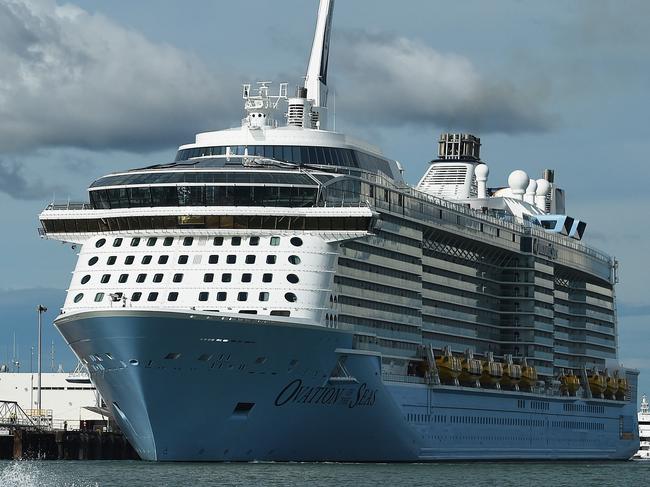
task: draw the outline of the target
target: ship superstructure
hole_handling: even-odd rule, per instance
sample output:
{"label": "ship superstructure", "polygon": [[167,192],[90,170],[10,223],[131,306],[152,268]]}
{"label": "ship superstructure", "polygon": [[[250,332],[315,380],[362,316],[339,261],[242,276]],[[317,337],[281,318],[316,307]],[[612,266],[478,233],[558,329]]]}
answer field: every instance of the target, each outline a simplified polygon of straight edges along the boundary
{"label": "ship superstructure", "polygon": [[633,458],[641,460],[650,460],[650,410],[646,395],[643,394],[640,409],[638,413],[639,434],[640,442],[640,448]]}
{"label": "ship superstructure", "polygon": [[[194,142],[180,146],[174,162],[108,175],[91,184],[88,204],[49,205],[40,215],[43,235],[80,246],[79,258],[57,326],[82,361],[125,434],[143,458],[157,460],[296,460],[403,461],[453,459],[629,458],[638,448],[635,411],[637,372],[617,365],[615,292],[617,261],[581,242],[586,224],[565,214],[565,192],[556,186],[551,170],[535,181],[522,171],[513,171],[505,187],[488,188],[489,167],[480,159],[481,140],[471,134],[443,134],[438,142],[438,155],[415,188],[404,182],[401,165],[372,146],[327,129],[328,48],[333,2],[322,0],[305,84],[290,97],[285,83],[275,92],[270,83],[246,84],[242,91],[245,115],[239,128],[198,134]],[[173,427],[168,418],[182,412],[183,426]],[[210,423],[194,409],[210,407]]]}

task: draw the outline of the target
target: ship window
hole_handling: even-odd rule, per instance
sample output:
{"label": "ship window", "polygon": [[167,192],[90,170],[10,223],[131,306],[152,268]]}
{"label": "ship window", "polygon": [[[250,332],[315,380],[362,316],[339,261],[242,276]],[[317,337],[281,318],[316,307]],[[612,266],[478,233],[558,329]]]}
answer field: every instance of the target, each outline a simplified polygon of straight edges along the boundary
{"label": "ship window", "polygon": [[231,245],[234,246],[240,246],[241,244],[241,237],[237,236],[231,238]]}
{"label": "ship window", "polygon": [[184,237],[183,242],[183,246],[191,246],[193,243],[194,238],[192,237]]}
{"label": "ship window", "polygon": [[239,310],[239,313],[242,314],[256,314],[259,312],[256,310]]}
{"label": "ship window", "polygon": [[99,260],[98,257],[94,256],[89,260],[88,265],[91,266],[95,265],[98,261]]}
{"label": "ship window", "polygon": [[78,293],[74,298],[74,303],[77,303],[82,300],[82,299],[84,295],[83,293]]}
{"label": "ship window", "polygon": [[82,285],[87,283],[90,279],[91,277],[90,275],[86,275],[82,277],[81,282]]}
{"label": "ship window", "polygon": [[297,300],[297,296],[293,293],[285,293],[285,299],[289,302],[296,302]]}
{"label": "ship window", "polygon": [[131,297],[131,301],[137,302],[138,301],[141,299],[142,293],[140,292],[134,292]]}
{"label": "ship window", "polygon": [[161,273],[156,273],[158,274],[154,274],[153,281],[154,283],[158,283],[162,282],[163,278],[163,274]]}
{"label": "ship window", "polygon": [[174,238],[172,237],[165,237],[163,241],[163,246],[170,246],[173,244]]}
{"label": "ship window", "polygon": [[239,292],[237,298],[238,301],[246,301],[248,298],[248,293],[246,292]]}
{"label": "ship window", "polygon": [[219,259],[219,256],[217,255],[210,255],[209,258],[209,264],[217,264]]}
{"label": "ship window", "polygon": [[227,293],[225,292],[218,292],[217,295],[217,301],[225,301],[227,297]]}
{"label": "ship window", "polygon": [[167,264],[169,257],[166,255],[161,255],[158,260],[158,264]]}
{"label": "ship window", "polygon": [[205,275],[204,273],[204,277],[203,281],[207,283],[210,283],[214,281],[214,274],[212,273],[206,273]]}
{"label": "ship window", "polygon": [[102,247],[106,242],[106,239],[102,238],[98,240],[95,245],[96,245],[97,249],[98,248]]}
{"label": "ship window", "polygon": [[232,274],[228,273],[224,273],[223,275],[222,273],[222,282],[231,282],[232,278]]}
{"label": "ship window", "polygon": [[123,239],[118,237],[119,238],[115,238],[113,242],[113,247],[120,247],[123,241]]}
{"label": "ship window", "polygon": [[294,255],[290,255],[288,259],[289,263],[294,264],[292,265],[297,265],[301,263],[301,259],[298,256]]}
{"label": "ship window", "polygon": [[114,265],[116,262],[116,256],[109,256],[107,260],[107,265]]}
{"label": "ship window", "polygon": [[168,353],[164,358],[164,359],[169,360],[175,360],[181,357],[181,353]]}
{"label": "ship window", "polygon": [[280,237],[274,236],[275,237],[271,237],[270,242],[271,246],[279,246],[280,244]]}
{"label": "ship window", "polygon": [[121,274],[119,277],[118,282],[121,283],[126,283],[128,279],[128,274]]}
{"label": "ship window", "polygon": [[272,310],[270,313],[271,316],[282,316],[289,317],[290,315],[290,311],[286,310]]}
{"label": "ship window", "polygon": [[247,255],[245,259],[245,263],[248,264],[254,264],[256,259],[256,256],[251,254],[252,255]]}
{"label": "ship window", "polygon": [[134,247],[138,246],[140,242],[140,238],[139,237],[135,237],[131,240],[130,244],[133,248]]}
{"label": "ship window", "polygon": [[142,264],[146,265],[151,263],[152,257],[151,255],[144,255],[142,259]]}
{"label": "ship window", "polygon": [[125,265],[132,265],[134,261],[134,256],[130,255],[131,256],[126,256],[125,261]]}
{"label": "ship window", "polygon": [[178,292],[170,292],[168,295],[168,301],[175,302],[173,301],[177,301],[178,297]]}
{"label": "ship window", "polygon": [[147,298],[147,301],[152,302],[157,300],[158,296],[158,292],[150,292]]}
{"label": "ship window", "polygon": [[262,277],[262,282],[267,283],[273,282],[272,281],[273,275],[270,273],[264,273]]}
{"label": "ship window", "polygon": [[201,292],[200,291],[199,296],[198,300],[203,302],[208,300],[209,294],[208,292]]}
{"label": "ship window", "polygon": [[297,237],[292,237],[294,238],[291,238],[290,242],[292,245],[297,247],[302,246],[303,242],[301,238]]}
{"label": "ship window", "polygon": [[173,278],[173,282],[175,283],[179,283],[182,282],[183,278],[183,274],[181,273],[176,273],[178,274],[174,274]]}
{"label": "ship window", "polygon": [[138,283],[142,283],[144,282],[146,278],[146,274],[142,273],[137,276],[136,281]]}
{"label": "ship window", "polygon": [[269,264],[275,264],[276,262],[276,255],[267,255],[266,259],[266,263]]}
{"label": "ship window", "polygon": [[250,283],[252,279],[252,274],[250,273],[243,273],[241,278],[241,282],[246,283]]}
{"label": "ship window", "polygon": [[209,361],[212,357],[214,355],[210,354],[203,354],[198,357],[199,362],[200,361]]}
{"label": "ship window", "polygon": [[232,264],[236,263],[236,255],[232,254],[230,255],[228,255],[226,259],[227,264]]}
{"label": "ship window", "polygon": [[109,274],[104,274],[101,279],[101,283],[104,284],[109,282],[110,280],[111,275]]}
{"label": "ship window", "polygon": [[267,292],[260,292],[259,295],[259,301],[268,301],[269,299],[269,293]]}
{"label": "ship window", "polygon": [[95,296],[94,301],[96,302],[100,302],[102,301],[104,297],[104,293],[102,292],[98,292]]}
{"label": "ship window", "polygon": [[293,274],[288,274],[287,277],[287,281],[293,284],[295,284],[299,282],[299,279],[297,275]]}
{"label": "ship window", "polygon": [[251,236],[249,240],[249,245],[251,246],[255,246],[259,245],[260,237],[258,236]]}
{"label": "ship window", "polygon": [[215,246],[221,246],[223,245],[224,237],[220,236],[216,237],[214,237],[213,244]]}
{"label": "ship window", "polygon": [[187,264],[188,260],[188,255],[180,255],[178,259],[178,264]]}
{"label": "ship window", "polygon": [[148,237],[146,245],[149,246],[155,246],[156,242],[157,242],[157,238],[155,237]]}

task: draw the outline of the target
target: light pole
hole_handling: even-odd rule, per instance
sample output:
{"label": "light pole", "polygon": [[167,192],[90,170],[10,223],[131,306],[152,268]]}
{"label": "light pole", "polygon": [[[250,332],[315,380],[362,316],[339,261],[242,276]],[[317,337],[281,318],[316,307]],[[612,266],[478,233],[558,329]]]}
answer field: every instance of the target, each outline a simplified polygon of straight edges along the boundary
{"label": "light pole", "polygon": [[41,412],[42,408],[41,397],[41,384],[42,362],[42,321],[41,317],[43,313],[47,311],[46,307],[40,304],[37,306],[38,318],[38,349],[37,366],[38,370],[37,389],[38,418],[39,427],[41,422]]}

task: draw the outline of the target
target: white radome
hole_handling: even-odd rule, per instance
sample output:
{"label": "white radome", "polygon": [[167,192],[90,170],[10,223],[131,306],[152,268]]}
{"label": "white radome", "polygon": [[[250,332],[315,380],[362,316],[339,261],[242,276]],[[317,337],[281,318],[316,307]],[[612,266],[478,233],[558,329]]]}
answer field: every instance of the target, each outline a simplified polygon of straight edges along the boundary
{"label": "white radome", "polygon": [[475,175],[478,181],[479,180],[487,180],[487,179],[489,175],[489,167],[485,164],[478,164],[474,170]]}

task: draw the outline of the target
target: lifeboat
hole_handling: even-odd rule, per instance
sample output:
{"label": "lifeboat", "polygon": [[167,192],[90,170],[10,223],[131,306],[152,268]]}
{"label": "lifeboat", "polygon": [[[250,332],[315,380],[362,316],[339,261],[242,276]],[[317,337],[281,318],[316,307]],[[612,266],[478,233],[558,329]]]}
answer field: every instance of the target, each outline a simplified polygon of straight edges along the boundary
{"label": "lifeboat", "polygon": [[566,394],[570,396],[575,396],[577,391],[580,387],[580,379],[572,373],[574,372],[570,370],[568,374],[562,374],[560,378],[560,390],[562,394]]}
{"label": "lifeboat", "polygon": [[462,371],[462,367],[460,359],[452,355],[448,347],[444,348],[443,355],[435,359],[438,372],[441,382],[449,384],[456,384],[459,376]]}
{"label": "lifeboat", "polygon": [[482,373],[480,379],[480,384],[485,387],[493,387],[498,385],[502,377],[503,373],[503,367],[501,363],[494,361],[492,352],[487,352],[487,359],[483,361],[482,368]]}
{"label": "lifeboat", "polygon": [[618,377],[616,378],[617,382],[617,390],[615,394],[615,398],[618,400],[624,400],[628,390],[628,384],[627,380],[623,378]]}
{"label": "lifeboat", "polygon": [[538,379],[538,375],[535,367],[528,365],[526,359],[524,358],[521,366],[522,368],[522,373],[519,385],[521,389],[529,391],[534,387]]}
{"label": "lifeboat", "polygon": [[606,389],[606,377],[599,373],[598,369],[594,367],[588,374],[588,381],[589,385],[592,395],[598,397],[602,397]]}
{"label": "lifeboat", "polygon": [[482,372],[482,365],[480,360],[473,358],[472,352],[468,349],[467,349],[464,356],[461,361],[462,370],[458,378],[461,384],[469,386],[476,386],[479,382]]}
{"label": "lifeboat", "polygon": [[522,369],[520,365],[513,363],[511,355],[505,355],[505,362],[503,366],[503,373],[502,377],[500,381],[501,387],[508,389],[513,389],[518,390],[518,385],[521,379],[522,375]]}
{"label": "lifeboat", "polygon": [[606,385],[605,390],[603,394],[606,399],[614,399],[618,388],[618,381],[616,377],[609,375],[607,369],[605,371]]}

